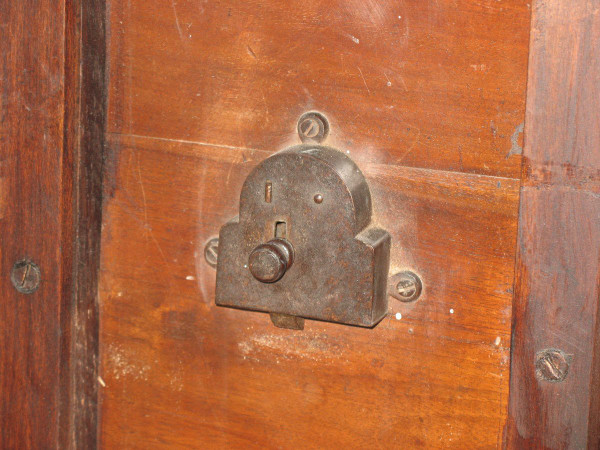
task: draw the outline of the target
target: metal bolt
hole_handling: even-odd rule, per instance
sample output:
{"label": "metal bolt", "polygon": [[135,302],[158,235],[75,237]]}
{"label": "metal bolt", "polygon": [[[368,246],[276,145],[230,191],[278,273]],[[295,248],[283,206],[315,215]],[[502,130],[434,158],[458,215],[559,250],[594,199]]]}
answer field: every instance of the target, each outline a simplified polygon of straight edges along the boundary
{"label": "metal bolt", "polygon": [[309,112],[302,115],[298,122],[298,133],[302,142],[313,142],[320,143],[327,137],[329,130],[329,125],[327,120],[321,113],[315,112]]}
{"label": "metal bolt", "polygon": [[39,287],[41,280],[41,272],[38,266],[30,260],[20,260],[14,264],[11,273],[11,280],[13,285],[17,290],[19,292],[25,294],[30,294],[36,291]]}
{"label": "metal bolt", "polygon": [[206,262],[213,268],[217,266],[218,254],[219,238],[211,238],[207,243],[205,247],[204,254]]}
{"label": "metal bolt", "polygon": [[404,271],[391,276],[388,285],[388,291],[391,296],[403,302],[412,302],[418,299],[422,291],[422,284],[420,278],[412,272],[408,271]]}
{"label": "metal bolt", "polygon": [[536,353],[535,360],[535,367],[536,375],[538,379],[550,382],[561,382],[567,377],[572,357],[561,350],[557,349],[549,348]]}
{"label": "metal bolt", "polygon": [[320,194],[316,194],[314,197],[314,202],[318,204],[321,204],[323,201],[323,196]]}

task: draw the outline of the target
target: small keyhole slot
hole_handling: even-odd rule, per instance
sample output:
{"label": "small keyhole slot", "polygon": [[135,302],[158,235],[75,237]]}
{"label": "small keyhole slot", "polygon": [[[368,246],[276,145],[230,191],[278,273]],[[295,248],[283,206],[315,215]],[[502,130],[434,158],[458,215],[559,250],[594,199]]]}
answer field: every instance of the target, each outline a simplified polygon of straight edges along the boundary
{"label": "small keyhole slot", "polygon": [[287,236],[287,225],[285,221],[276,221],[275,224],[274,237],[277,238],[286,238]]}

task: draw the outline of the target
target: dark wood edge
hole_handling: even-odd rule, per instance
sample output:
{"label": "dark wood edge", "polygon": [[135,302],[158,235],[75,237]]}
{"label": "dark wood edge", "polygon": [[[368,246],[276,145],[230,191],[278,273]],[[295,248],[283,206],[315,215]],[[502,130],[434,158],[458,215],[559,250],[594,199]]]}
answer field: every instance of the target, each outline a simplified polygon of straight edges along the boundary
{"label": "dark wood edge", "polygon": [[521,192],[515,280],[509,410],[504,443],[506,448],[600,448],[600,338],[599,334],[600,226],[600,118],[598,102],[600,98],[600,3],[592,0],[535,0],[532,17],[525,131],[524,161]]}
{"label": "dark wood edge", "polygon": [[73,256],[63,271],[63,302],[61,306],[61,327],[63,331],[61,345],[61,397],[59,427],[59,448],[73,448],[92,449],[98,446],[98,387],[99,315],[97,292],[100,250],[102,203],[102,182],[107,89],[106,52],[106,0],[78,0],[66,3],[65,59],[64,173],[73,175],[64,179],[63,193],[64,203],[71,202],[73,214],[63,224],[63,254],[70,252]]}

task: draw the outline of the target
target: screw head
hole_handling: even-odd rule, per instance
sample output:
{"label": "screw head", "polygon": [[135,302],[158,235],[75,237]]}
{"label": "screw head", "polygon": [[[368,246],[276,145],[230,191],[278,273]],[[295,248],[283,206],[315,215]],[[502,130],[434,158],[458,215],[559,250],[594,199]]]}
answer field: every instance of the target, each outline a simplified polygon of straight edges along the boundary
{"label": "screw head", "polygon": [[561,350],[552,348],[548,348],[536,353],[535,360],[535,365],[536,377],[540,380],[551,382],[562,382],[567,377],[572,357]]}
{"label": "screw head", "polygon": [[13,267],[11,273],[11,282],[17,291],[24,294],[32,294],[38,289],[41,281],[41,272],[38,266],[30,260],[25,259],[16,262]]}
{"label": "screw head", "polygon": [[388,292],[394,298],[403,302],[412,302],[418,299],[422,291],[422,284],[420,278],[412,272],[408,271],[404,271],[391,276],[388,285]]}
{"label": "screw head", "polygon": [[323,195],[321,194],[316,194],[314,197],[314,202],[318,204],[321,204],[323,201]]}
{"label": "screw head", "polygon": [[217,266],[218,256],[218,252],[219,238],[211,238],[207,243],[204,250],[204,254],[206,262],[212,267],[214,268]]}
{"label": "screw head", "polygon": [[326,139],[329,132],[329,125],[327,120],[321,113],[315,112],[309,112],[302,115],[299,120],[297,128],[299,136],[302,142],[315,142],[319,143]]}

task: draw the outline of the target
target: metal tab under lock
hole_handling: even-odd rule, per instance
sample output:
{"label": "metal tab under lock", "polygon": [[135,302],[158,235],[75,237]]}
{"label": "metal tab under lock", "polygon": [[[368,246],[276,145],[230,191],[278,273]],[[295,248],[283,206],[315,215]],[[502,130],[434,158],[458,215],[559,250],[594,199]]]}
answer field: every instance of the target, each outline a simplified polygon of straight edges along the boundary
{"label": "metal tab under lock", "polygon": [[220,232],[217,268],[216,305],[271,313],[273,324],[285,328],[302,329],[306,318],[373,328],[386,314],[388,309],[387,284],[391,236],[384,230],[370,226],[372,213],[371,196],[365,177],[356,165],[346,154],[308,139],[303,144],[283,150],[266,159],[253,170],[244,183],[241,194],[239,216],[223,226]]}

